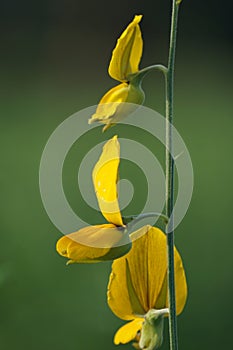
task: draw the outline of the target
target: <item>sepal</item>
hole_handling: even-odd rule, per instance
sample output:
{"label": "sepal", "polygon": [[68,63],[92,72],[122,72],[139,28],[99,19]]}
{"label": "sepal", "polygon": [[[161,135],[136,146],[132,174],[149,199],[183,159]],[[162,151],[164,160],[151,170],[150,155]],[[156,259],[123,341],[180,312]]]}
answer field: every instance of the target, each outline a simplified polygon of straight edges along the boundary
{"label": "sepal", "polygon": [[169,312],[167,308],[159,310],[157,310],[153,309],[149,310],[145,316],[145,318],[144,322],[142,326],[141,334],[139,342],[139,348],[145,350],[153,350],[157,349],[162,345],[163,339],[164,318],[168,313]]}

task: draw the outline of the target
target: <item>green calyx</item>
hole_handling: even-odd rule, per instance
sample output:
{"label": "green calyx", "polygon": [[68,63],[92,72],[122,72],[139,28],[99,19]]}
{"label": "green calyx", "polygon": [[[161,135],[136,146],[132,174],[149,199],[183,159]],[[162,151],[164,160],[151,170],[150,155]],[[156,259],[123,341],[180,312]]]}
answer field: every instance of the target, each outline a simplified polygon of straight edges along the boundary
{"label": "green calyx", "polygon": [[140,340],[139,343],[139,348],[142,349],[153,350],[157,349],[162,345],[163,339],[164,320],[164,316],[168,315],[169,311],[167,308],[165,309],[157,310],[153,309],[149,310],[147,314],[145,316],[145,320],[142,327]]}

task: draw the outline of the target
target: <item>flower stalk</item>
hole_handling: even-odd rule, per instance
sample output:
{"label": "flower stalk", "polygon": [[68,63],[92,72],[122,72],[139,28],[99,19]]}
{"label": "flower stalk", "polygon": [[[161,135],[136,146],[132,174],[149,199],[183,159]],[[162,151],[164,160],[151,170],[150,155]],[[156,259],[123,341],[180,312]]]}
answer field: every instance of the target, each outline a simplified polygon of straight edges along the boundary
{"label": "flower stalk", "polygon": [[156,219],[160,218],[165,222],[163,223],[167,224],[169,220],[167,216],[161,213],[155,212],[147,212],[149,213],[145,213],[137,215],[125,217],[123,217],[123,221],[127,224],[127,230],[128,230],[132,229],[135,225],[139,223],[143,220],[147,218],[152,218]]}
{"label": "flower stalk", "polygon": [[167,67],[161,64],[155,64],[157,65],[152,65],[142,69],[138,72],[129,76],[129,81],[136,83],[134,82],[138,82],[137,81],[141,83],[142,79],[150,72],[153,71],[159,71],[163,73],[166,77],[167,71]]}
{"label": "flower stalk", "polygon": [[174,89],[174,70],[175,64],[176,42],[177,36],[178,14],[180,1],[173,0],[172,7],[171,27],[168,66],[166,77],[166,216],[169,217],[169,221],[166,226],[167,242],[168,272],[167,276],[168,280],[169,318],[170,350],[178,350],[177,322],[176,315],[176,293],[175,289],[174,254],[174,230],[173,226],[174,222],[174,216],[173,212],[174,202],[174,160],[172,155],[173,153],[173,129],[172,131],[173,122]]}

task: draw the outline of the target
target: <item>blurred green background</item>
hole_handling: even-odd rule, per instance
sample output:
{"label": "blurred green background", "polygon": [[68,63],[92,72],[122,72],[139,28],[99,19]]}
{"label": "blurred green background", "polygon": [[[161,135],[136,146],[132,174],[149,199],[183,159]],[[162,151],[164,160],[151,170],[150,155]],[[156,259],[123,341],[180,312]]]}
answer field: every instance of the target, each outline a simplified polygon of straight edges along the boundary
{"label": "blurred green background", "polygon": [[[65,261],[55,253],[55,242],[61,235],[49,220],[41,202],[38,181],[38,171],[41,154],[48,138],[55,128],[70,115],[83,108],[96,104],[103,93],[116,83],[107,75],[107,67],[116,39],[135,14],[145,14],[141,25],[145,45],[141,67],[154,63],[166,63],[168,45],[170,1],[119,1],[110,3],[102,0],[94,2],[74,0],[13,1],[1,3],[1,123],[0,139],[2,152],[1,161],[0,312],[0,345],[3,350],[82,349],[115,349],[112,340],[114,332],[123,322],[115,317],[108,308],[106,302],[106,287],[111,264],[65,266]],[[185,310],[179,318],[180,349],[208,349],[231,348],[233,282],[232,277],[233,260],[232,255],[233,238],[232,231],[232,179],[233,175],[232,154],[233,139],[232,98],[232,45],[231,2],[207,1],[203,2],[183,0],[180,16],[176,72],[175,113],[175,124],[184,139],[191,154],[195,175],[195,184],[192,202],[188,212],[176,233],[176,243],[182,255],[186,269],[189,286],[189,297]],[[145,105],[163,113],[164,86],[162,76],[155,73],[146,78],[143,85],[147,95]],[[65,183],[69,199],[76,211],[82,213],[83,209],[78,200],[74,178],[77,165],[74,156],[66,171]],[[96,140],[117,133],[117,128],[106,135],[96,135]],[[169,349],[166,338],[162,349]],[[131,349],[131,344],[121,348]]]}

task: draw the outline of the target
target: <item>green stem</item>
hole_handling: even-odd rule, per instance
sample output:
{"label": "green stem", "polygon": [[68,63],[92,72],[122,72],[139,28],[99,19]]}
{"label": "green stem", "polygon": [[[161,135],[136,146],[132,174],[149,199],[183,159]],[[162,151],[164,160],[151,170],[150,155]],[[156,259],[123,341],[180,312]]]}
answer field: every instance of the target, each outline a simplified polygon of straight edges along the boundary
{"label": "green stem", "polygon": [[144,78],[146,74],[154,70],[156,71],[160,71],[161,72],[166,76],[167,72],[167,67],[161,64],[155,64],[157,65],[152,65],[144,68],[142,69],[138,72],[128,77],[130,82],[134,84],[141,83],[142,79]]}
{"label": "green stem", "polygon": [[169,222],[166,226],[167,240],[168,272],[168,287],[169,313],[169,324],[170,346],[170,350],[178,350],[177,322],[176,317],[176,306],[175,283],[174,254],[174,231],[173,227],[174,219],[173,215],[174,199],[174,160],[172,156],[173,150],[173,146],[172,127],[173,123],[174,77],[175,57],[176,45],[177,29],[178,17],[179,1],[173,0],[170,41],[168,65],[168,68],[166,76],[166,215],[170,218]]}
{"label": "green stem", "polygon": [[142,74],[146,74],[151,71],[154,70],[160,71],[165,74],[167,73],[167,67],[163,66],[165,65],[159,64],[155,64],[157,65],[152,65],[144,68],[139,71],[139,73],[137,73],[138,75]]}
{"label": "green stem", "polygon": [[144,213],[142,214],[125,217],[123,217],[123,222],[127,224],[127,230],[129,230],[138,223],[146,218],[160,218],[164,220],[165,224],[169,223],[168,222],[168,217],[165,215],[161,213],[155,212],[147,212],[149,213]]}

